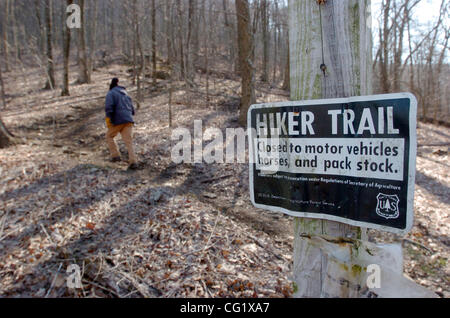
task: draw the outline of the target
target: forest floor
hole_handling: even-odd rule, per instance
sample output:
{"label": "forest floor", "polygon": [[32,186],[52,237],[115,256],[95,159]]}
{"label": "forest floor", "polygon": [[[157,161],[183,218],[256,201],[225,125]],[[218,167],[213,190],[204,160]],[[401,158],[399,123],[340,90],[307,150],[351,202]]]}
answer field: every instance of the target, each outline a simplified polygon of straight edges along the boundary
{"label": "forest floor", "polygon": [[[127,163],[111,164],[105,142],[104,100],[111,77],[120,77],[123,85],[134,91],[126,65],[113,64],[94,72],[92,85],[71,85],[71,97],[59,97],[60,90],[44,91],[40,69],[5,74],[8,108],[2,115],[4,122],[11,131],[25,139],[25,143],[0,151],[0,297],[289,297],[293,293],[291,280],[293,245],[293,221],[291,217],[255,209],[249,199],[247,164],[210,165],[206,164],[173,164],[171,160],[171,130],[168,124],[168,89],[163,82],[150,92],[137,113],[135,131],[136,151],[142,163],[142,170],[127,173]],[[450,251],[450,177],[448,145],[450,141],[450,129],[428,124],[419,124],[418,135],[419,142],[415,202],[415,221],[413,231],[404,237],[374,231],[370,232],[371,240],[402,243],[404,248],[405,272],[412,279],[443,297],[450,297],[450,270],[448,262]],[[237,128],[239,80],[230,76],[225,80],[218,72],[210,81],[211,100],[207,103],[204,84],[195,89],[187,89],[181,82],[173,84],[173,127],[183,127],[193,130],[194,120],[203,120],[203,127]],[[286,92],[258,83],[258,102],[288,100]],[[73,263],[81,267],[83,288],[79,290],[67,289],[67,268]],[[196,83],[204,83],[206,78],[198,76]],[[120,140],[120,147],[126,159],[125,148]]]}

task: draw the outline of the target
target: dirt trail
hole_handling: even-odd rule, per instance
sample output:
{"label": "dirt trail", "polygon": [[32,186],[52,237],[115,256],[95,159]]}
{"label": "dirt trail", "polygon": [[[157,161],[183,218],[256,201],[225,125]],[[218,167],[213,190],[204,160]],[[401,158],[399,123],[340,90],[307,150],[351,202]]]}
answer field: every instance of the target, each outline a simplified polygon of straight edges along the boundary
{"label": "dirt trail", "polygon": [[[72,87],[72,97],[59,97],[57,93],[38,90],[38,73],[28,78],[30,95],[20,94],[9,102],[9,110],[2,114],[7,126],[27,139],[26,144],[0,151],[0,296],[100,297],[284,297],[292,294],[291,282],[293,229],[292,218],[255,209],[251,206],[248,191],[248,167],[244,164],[222,165],[174,165],[171,160],[171,131],[168,126],[168,89],[155,90],[146,98],[136,116],[135,137],[136,151],[143,163],[141,171],[126,173],[126,163],[110,164],[106,147],[103,102],[111,75],[123,78],[123,84],[133,90],[129,82],[126,66],[113,65],[94,73],[93,84]],[[448,146],[426,146],[449,143],[450,130],[423,123],[419,127],[419,146],[415,228],[404,238],[372,231],[371,240],[403,242],[405,257],[405,270],[413,279],[444,297],[450,297],[449,244],[449,197]],[[205,127],[236,127],[236,80],[215,78],[217,84],[211,102],[205,102],[204,86],[192,91],[177,83],[173,91],[174,126],[192,129],[194,120],[202,119]],[[65,268],[74,263],[83,268],[83,290],[67,290]],[[279,91],[265,87],[259,91],[258,101],[279,101],[288,98]],[[126,150],[119,141],[121,151],[126,160]]]}

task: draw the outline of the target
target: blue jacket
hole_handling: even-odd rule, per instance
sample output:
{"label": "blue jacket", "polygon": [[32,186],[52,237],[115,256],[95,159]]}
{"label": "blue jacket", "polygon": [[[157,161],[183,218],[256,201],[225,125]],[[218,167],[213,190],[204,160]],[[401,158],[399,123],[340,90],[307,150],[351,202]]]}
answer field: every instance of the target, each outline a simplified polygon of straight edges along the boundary
{"label": "blue jacket", "polygon": [[114,125],[119,125],[129,123],[134,123],[133,117],[135,114],[135,110],[131,98],[127,93],[125,87],[117,86],[108,92],[106,99],[106,103],[105,107],[106,117],[111,119],[111,123]]}

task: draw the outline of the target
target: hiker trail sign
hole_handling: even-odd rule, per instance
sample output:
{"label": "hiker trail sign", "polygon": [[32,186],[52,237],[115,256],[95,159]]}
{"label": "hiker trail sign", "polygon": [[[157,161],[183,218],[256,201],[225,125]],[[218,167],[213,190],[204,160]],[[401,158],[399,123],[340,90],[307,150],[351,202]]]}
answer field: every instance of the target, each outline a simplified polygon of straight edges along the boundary
{"label": "hiker trail sign", "polygon": [[407,233],[413,226],[413,201],[415,178],[417,143],[416,139],[417,102],[414,96],[408,93],[307,101],[300,101],[254,105],[249,109],[248,116],[250,159],[250,196],[255,207],[300,217],[331,220],[359,227],[372,228],[402,234]]}

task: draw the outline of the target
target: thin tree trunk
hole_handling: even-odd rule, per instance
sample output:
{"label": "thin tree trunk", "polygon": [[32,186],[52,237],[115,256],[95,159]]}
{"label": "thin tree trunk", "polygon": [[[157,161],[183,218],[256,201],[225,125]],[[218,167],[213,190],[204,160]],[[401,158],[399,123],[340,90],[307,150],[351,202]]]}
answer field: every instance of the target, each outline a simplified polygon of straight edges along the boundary
{"label": "thin tree trunk", "polygon": [[[4,124],[0,114],[0,149],[3,149],[12,145],[16,143],[17,141],[15,137],[8,130]],[[2,90],[1,90],[3,106],[3,109],[6,109],[6,99],[4,89],[4,85],[2,71],[0,65],[0,83]]]}
{"label": "thin tree trunk", "polygon": [[389,37],[390,31],[389,24],[390,4],[390,0],[386,0],[386,2],[383,1],[383,28],[381,33],[380,31],[380,44],[382,47],[380,61],[381,85],[383,93],[389,93],[391,88],[388,74],[389,74],[388,70],[389,64]]}
{"label": "thin tree trunk", "polygon": [[19,64],[20,48],[18,41],[18,29],[16,15],[16,6],[14,2],[11,2],[10,5],[11,5],[10,12],[11,23],[13,34],[13,35],[14,56],[16,64]]}
{"label": "thin tree trunk", "polygon": [[[173,88],[173,84],[172,79],[171,79],[169,81],[169,99],[168,103],[169,107],[168,111],[169,123],[169,128],[172,128],[173,126],[173,122],[172,105]],[[170,76],[171,78],[172,78],[172,76]]]}
{"label": "thin tree trunk", "polygon": [[[63,87],[61,95],[64,96],[70,96],[69,83],[69,69],[70,55],[71,33],[71,29],[66,26],[68,25],[64,24],[65,31],[64,44],[64,53],[63,51],[64,59],[64,64],[63,83]],[[67,0],[67,6],[69,6],[73,4],[73,0]]]}
{"label": "thin tree trunk", "polygon": [[141,85],[141,78],[142,74],[145,69],[145,58],[141,39],[140,28],[140,24],[139,17],[137,14],[136,19],[137,17],[136,24],[136,40],[137,48],[139,52],[140,61],[139,62],[139,66],[137,74],[138,94],[137,93],[138,106],[138,110],[141,106],[141,104],[143,100],[143,95]]}
{"label": "thin tree trunk", "polygon": [[2,67],[0,64],[0,81],[1,91],[0,89],[2,104],[3,102],[3,110],[6,110],[7,106],[6,97],[5,88],[3,78]]}
{"label": "thin tree trunk", "polygon": [[0,149],[3,149],[8,147],[14,144],[15,142],[14,137],[7,129],[2,120],[1,115],[0,117]]}
{"label": "thin tree trunk", "polygon": [[9,16],[9,6],[10,0],[6,0],[4,4],[5,8],[4,13],[4,19],[2,29],[3,30],[2,35],[3,50],[3,54],[6,70],[8,72],[10,68],[9,63],[9,51],[8,36]]}
{"label": "thin tree trunk", "polygon": [[89,84],[91,81],[89,70],[87,50],[86,49],[86,34],[85,27],[86,29],[85,18],[85,0],[80,0],[81,18],[81,28],[78,33],[79,37],[79,45],[80,53],[79,60],[80,72],[78,82],[80,84]]}
{"label": "thin tree trunk", "polygon": [[193,77],[194,71],[193,73],[192,58],[192,41],[193,21],[194,16],[195,12],[195,4],[194,0],[189,0],[188,13],[188,28],[186,44],[186,71],[187,77],[191,82]]}
{"label": "thin tree trunk", "polygon": [[98,16],[97,18],[98,6],[98,0],[93,1],[94,5],[92,27],[90,50],[88,61],[89,70],[89,74],[93,74],[92,73],[95,68],[95,58],[97,38],[97,24]]}
{"label": "thin tree trunk", "polygon": [[289,38],[289,34],[288,32],[287,41],[287,54],[285,67],[284,78],[284,82],[282,88],[283,90],[290,91],[290,47]]}
{"label": "thin tree trunk", "polygon": [[52,0],[46,0],[45,5],[46,32],[47,42],[47,78],[48,76],[47,83],[44,89],[49,89],[53,90],[55,87],[55,78],[54,67],[53,50],[52,27]]}
{"label": "thin tree trunk", "polygon": [[[208,34],[204,36],[204,64],[206,79],[206,99],[208,103],[210,100],[209,79],[209,40],[210,42],[209,32],[206,33]],[[206,0],[203,0],[202,8],[203,12],[203,22],[205,31],[207,27],[206,8],[205,4]],[[211,18],[210,15],[209,18]]]}
{"label": "thin tree trunk", "polygon": [[165,4],[165,18],[166,38],[167,60],[167,65],[171,65],[173,61],[173,40],[172,15],[171,9],[172,7],[172,1],[170,0],[166,0]]}
{"label": "thin tree trunk", "polygon": [[[132,85],[136,85],[138,76],[138,68],[137,63],[138,65],[137,56],[137,27],[138,29],[137,22],[138,19],[137,14],[137,0],[132,0],[132,24],[133,44],[133,74]],[[138,86],[138,90],[139,92],[139,88]]]}
{"label": "thin tree trunk", "polygon": [[156,85],[157,81],[157,50],[156,45],[157,47],[156,32],[156,7],[155,0],[152,0],[152,71],[153,85]]}
{"label": "thin tree trunk", "polygon": [[40,52],[44,52],[45,51],[44,32],[44,28],[45,30],[41,17],[41,0],[34,0],[35,12],[35,14],[39,29],[39,33],[38,46],[40,48]]}
{"label": "thin tree trunk", "polygon": [[436,101],[434,119],[435,123],[437,123],[439,118],[439,111],[441,110],[443,97],[442,99],[442,95],[443,93],[442,90],[441,81],[442,71],[446,54],[447,49],[448,51],[448,46],[450,34],[450,32],[447,32],[446,35],[444,44],[442,48],[438,63],[436,67],[437,67],[437,73],[435,81],[437,87],[436,88],[436,93],[437,99]]}
{"label": "thin tree trunk", "polygon": [[247,113],[250,106],[255,103],[254,80],[254,73],[253,64],[254,58],[253,35],[251,31],[251,26],[249,4],[248,0],[235,0],[238,25],[239,64],[242,79],[241,92],[241,102],[239,120],[240,125],[247,127]]}
{"label": "thin tree trunk", "polygon": [[179,60],[180,75],[181,79],[186,79],[185,66],[185,62],[184,55],[185,55],[184,51],[184,47],[183,38],[184,38],[183,33],[183,21],[182,2],[180,1],[177,2],[178,22],[178,28],[179,52],[178,52],[180,57]]}
{"label": "thin tree trunk", "polygon": [[278,6],[278,2],[279,1],[275,0],[274,22],[274,54],[273,79],[273,83],[277,83],[278,57],[278,52],[280,36],[279,27],[279,17],[278,19],[279,13]]}
{"label": "thin tree trunk", "polygon": [[263,70],[261,78],[262,83],[263,82],[268,82],[269,72],[269,44],[270,42],[268,29],[269,25],[269,21],[268,2],[267,0],[261,0],[262,22],[262,26],[263,48]]}

